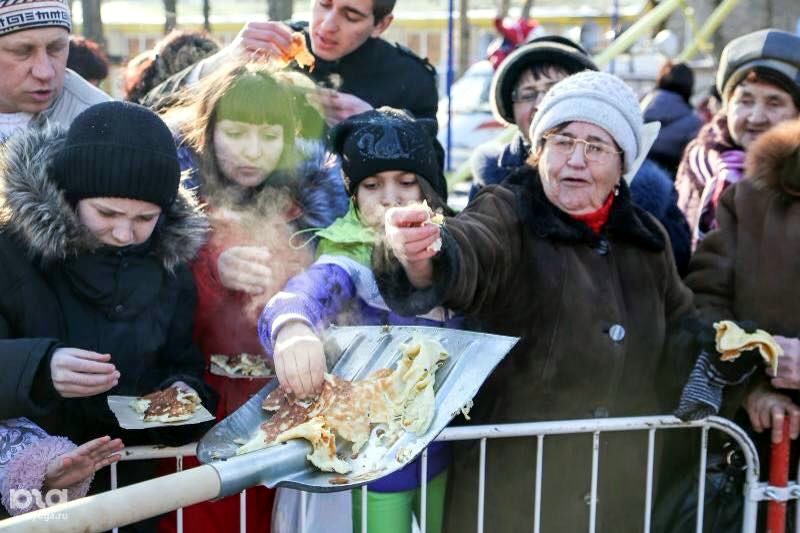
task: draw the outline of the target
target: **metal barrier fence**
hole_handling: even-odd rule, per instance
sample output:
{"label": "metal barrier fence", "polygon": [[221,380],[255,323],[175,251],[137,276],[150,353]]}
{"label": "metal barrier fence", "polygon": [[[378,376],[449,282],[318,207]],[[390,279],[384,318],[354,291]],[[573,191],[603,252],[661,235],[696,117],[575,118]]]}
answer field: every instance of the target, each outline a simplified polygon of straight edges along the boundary
{"label": "metal barrier fence", "polygon": [[[436,441],[455,441],[478,440],[480,447],[480,469],[477,504],[477,518],[476,531],[483,533],[486,460],[486,448],[488,439],[505,438],[536,438],[538,443],[536,461],[534,499],[532,503],[535,533],[540,533],[542,486],[543,445],[547,437],[552,435],[589,434],[593,435],[592,456],[589,532],[594,533],[596,528],[598,493],[597,485],[600,462],[600,433],[644,431],[648,436],[646,486],[642,488],[645,493],[644,532],[650,531],[652,518],[655,439],[655,431],[686,428],[695,428],[701,431],[696,531],[702,532],[709,429],[717,430],[729,436],[741,449],[745,464],[745,484],[743,488],[743,514],[742,533],[756,532],[757,508],[760,501],[783,502],[795,501],[796,508],[795,531],[800,532],[800,485],[795,481],[782,488],[759,482],[760,464],[754,444],[742,429],[727,419],[712,417],[701,421],[685,423],[671,416],[596,419],[453,427],[440,434]],[[183,457],[194,455],[194,445],[177,448],[135,447],[125,449],[124,461],[171,457],[176,458],[177,466],[181,470]],[[53,525],[53,530],[36,522],[38,513],[58,511],[54,507],[5,521],[0,523],[0,531],[65,531],[87,526],[75,524],[76,528],[69,528],[69,521]],[[420,530],[425,533],[427,499],[426,488],[423,483],[421,494]],[[362,532],[367,530],[367,488],[362,487]],[[240,496],[240,531],[245,531],[246,510],[244,492]],[[423,480],[427,477],[427,450],[422,455],[421,467]],[[301,501],[301,531],[305,531],[305,493]],[[112,467],[111,477],[112,487],[116,487],[116,468]],[[178,510],[178,531],[182,531],[181,510]],[[797,475],[800,480],[800,464]]]}
{"label": "metal barrier fence", "polygon": [[[590,532],[594,532],[596,523],[597,485],[599,466],[599,439],[602,432],[648,431],[647,471],[644,516],[645,532],[650,531],[653,499],[653,480],[655,441],[655,432],[660,429],[695,428],[701,431],[701,438],[696,532],[701,532],[703,523],[703,501],[709,429],[718,430],[732,437],[741,449],[746,463],[744,501],[743,533],[755,532],[758,502],[798,500],[797,504],[800,511],[800,485],[793,483],[783,489],[758,482],[760,467],[757,453],[752,442],[742,429],[729,420],[716,417],[697,422],[684,423],[673,417],[656,417],[616,418],[454,427],[448,428],[435,440],[449,441],[480,440],[480,467],[477,532],[483,533],[486,455],[487,439],[535,437],[538,441],[536,463],[535,496],[533,504],[535,533],[540,533],[541,503],[541,489],[544,439],[549,435],[593,434],[590,510]],[[176,457],[177,470],[182,470],[182,457],[194,455],[194,444],[178,448],[133,447],[127,449],[123,460],[138,460],[169,457]],[[426,487],[424,483],[421,488],[420,531],[426,532]],[[367,531],[367,486],[361,489],[362,504],[361,529]],[[240,532],[245,533],[246,513],[245,491],[240,496]],[[304,492],[301,498],[301,530],[305,531],[306,500]],[[427,479],[427,450],[424,451],[421,462],[421,479]],[[182,509],[177,509],[178,533],[182,532]],[[116,487],[116,465],[112,465],[112,488]],[[797,512],[795,531],[800,532],[800,513]],[[800,464],[796,476],[800,480]]]}

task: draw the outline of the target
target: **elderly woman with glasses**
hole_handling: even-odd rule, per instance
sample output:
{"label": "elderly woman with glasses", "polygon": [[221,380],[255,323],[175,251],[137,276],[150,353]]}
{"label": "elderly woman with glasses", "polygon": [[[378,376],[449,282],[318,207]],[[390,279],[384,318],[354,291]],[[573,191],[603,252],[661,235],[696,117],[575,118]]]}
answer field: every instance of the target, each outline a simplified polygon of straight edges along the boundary
{"label": "elderly woman with glasses", "polygon": [[[580,72],[556,84],[543,99],[529,129],[534,150],[527,164],[502,185],[485,187],[460,215],[445,219],[444,226],[430,225],[424,210],[412,207],[393,208],[386,213],[387,243],[372,256],[384,300],[399,313],[412,315],[442,304],[474,319],[485,331],[522,337],[519,343],[484,385],[469,416],[477,424],[650,415],[673,411],[696,353],[689,333],[679,324],[692,315],[692,295],[678,277],[665,230],[654,218],[631,202],[628,182],[647,153],[659,125],[644,124],[634,92],[617,77],[600,72]],[[592,434],[576,436],[549,436],[543,440],[541,531],[586,531],[592,509]],[[596,510],[597,531],[642,531],[644,518],[647,456],[647,437],[613,433],[600,436]],[[535,473],[537,464],[537,439],[500,439],[487,442],[484,526],[493,531],[533,531]],[[447,532],[474,530],[477,519],[479,451],[474,444],[456,450],[446,509]]]}

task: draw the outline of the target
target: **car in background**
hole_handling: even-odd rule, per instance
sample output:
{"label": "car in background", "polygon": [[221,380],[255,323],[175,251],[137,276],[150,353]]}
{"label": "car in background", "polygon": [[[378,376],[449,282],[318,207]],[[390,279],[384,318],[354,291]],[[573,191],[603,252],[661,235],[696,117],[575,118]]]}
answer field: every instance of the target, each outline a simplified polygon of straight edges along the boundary
{"label": "car in background", "polygon": [[[451,86],[452,114],[449,170],[454,170],[467,161],[476,147],[497,138],[506,127],[496,120],[492,113],[489,97],[491,82],[494,71],[488,60],[481,60],[468,68],[462,77]],[[439,102],[437,118],[439,127],[438,140],[447,151],[448,99],[446,95]]]}

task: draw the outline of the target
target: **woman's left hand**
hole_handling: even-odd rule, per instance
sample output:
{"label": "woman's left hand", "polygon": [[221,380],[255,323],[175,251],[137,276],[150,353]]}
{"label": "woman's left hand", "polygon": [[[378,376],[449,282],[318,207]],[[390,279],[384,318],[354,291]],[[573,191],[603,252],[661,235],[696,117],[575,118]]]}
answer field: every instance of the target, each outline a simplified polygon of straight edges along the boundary
{"label": "woman's left hand", "polygon": [[[782,356],[778,358],[777,372],[772,378],[771,383],[773,387],[781,389],[800,389],[800,339],[796,338],[790,338],[779,336],[774,336],[775,341],[780,345],[784,352]],[[768,370],[768,375],[771,375],[771,370]]]}
{"label": "woman's left hand", "polygon": [[67,488],[91,476],[94,472],[119,460],[121,456],[117,452],[123,449],[123,442],[119,439],[112,440],[108,435],[90,441],[74,449],[51,460],[46,469],[44,484],[45,490]]}

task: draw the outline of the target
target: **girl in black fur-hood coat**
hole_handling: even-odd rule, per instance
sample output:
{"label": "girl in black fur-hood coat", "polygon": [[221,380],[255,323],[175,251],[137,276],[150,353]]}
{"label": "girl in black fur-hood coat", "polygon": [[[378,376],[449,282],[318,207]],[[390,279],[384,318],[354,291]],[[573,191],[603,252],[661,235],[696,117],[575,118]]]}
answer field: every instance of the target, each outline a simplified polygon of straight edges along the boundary
{"label": "girl in black fur-hood coat", "polygon": [[202,435],[208,425],[196,424],[156,430],[121,430],[107,405],[106,395],[143,395],[181,382],[196,390],[213,413],[213,401],[200,379],[203,358],[192,342],[192,319],[196,299],[192,276],[186,265],[203,243],[208,224],[191,196],[179,188],[179,170],[171,133],[157,116],[140,106],[111,102],[91,107],[75,119],[68,133],[52,128],[25,131],[8,140],[0,154],[0,418],[28,416],[52,434],[64,435],[79,443],[104,434],[122,438],[125,444],[185,443]]}

